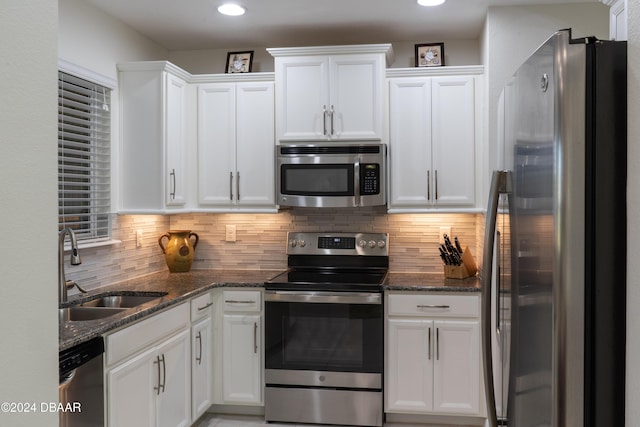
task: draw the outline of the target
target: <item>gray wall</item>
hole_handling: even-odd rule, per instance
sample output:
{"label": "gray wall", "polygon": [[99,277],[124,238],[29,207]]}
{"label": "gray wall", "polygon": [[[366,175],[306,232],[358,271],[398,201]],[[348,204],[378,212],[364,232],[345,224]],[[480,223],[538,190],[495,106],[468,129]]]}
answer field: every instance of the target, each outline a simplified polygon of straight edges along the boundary
{"label": "gray wall", "polygon": [[2,154],[0,158],[2,243],[0,249],[2,276],[0,286],[0,334],[0,402],[32,402],[36,404],[35,413],[10,413],[0,412],[0,424],[9,426],[57,426],[58,414],[39,411],[41,402],[57,402],[58,342],[56,277],[57,177],[57,48],[57,2],[48,0],[4,0],[0,9],[0,49],[2,59],[0,63],[0,117]]}

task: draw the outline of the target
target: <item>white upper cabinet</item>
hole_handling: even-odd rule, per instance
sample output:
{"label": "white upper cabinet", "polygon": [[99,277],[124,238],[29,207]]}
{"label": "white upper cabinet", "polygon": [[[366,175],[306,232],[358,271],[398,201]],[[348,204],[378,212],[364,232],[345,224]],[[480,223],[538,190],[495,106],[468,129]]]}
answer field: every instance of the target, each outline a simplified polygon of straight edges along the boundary
{"label": "white upper cabinet", "polygon": [[276,141],[328,141],[379,140],[386,143],[386,132],[384,112],[385,94],[385,68],[392,54],[390,45],[363,45],[353,46],[267,49],[275,58],[276,90]]}
{"label": "white upper cabinet", "polygon": [[173,212],[183,210],[188,199],[191,179],[187,161],[188,155],[188,104],[189,88],[187,82],[188,74],[169,63],[163,62],[128,63],[118,65],[119,76],[121,131],[122,142],[120,156],[120,212],[156,213]]}
{"label": "white upper cabinet", "polygon": [[198,205],[200,209],[211,210],[275,210],[274,127],[274,81],[234,83],[230,82],[199,84],[198,89]]}
{"label": "white upper cabinet", "polygon": [[478,166],[481,136],[480,113],[481,75],[418,75],[410,77],[389,78],[389,146],[390,172],[389,185],[390,193],[389,212],[442,210],[455,211],[467,211],[477,209],[480,182],[477,178],[484,170]]}

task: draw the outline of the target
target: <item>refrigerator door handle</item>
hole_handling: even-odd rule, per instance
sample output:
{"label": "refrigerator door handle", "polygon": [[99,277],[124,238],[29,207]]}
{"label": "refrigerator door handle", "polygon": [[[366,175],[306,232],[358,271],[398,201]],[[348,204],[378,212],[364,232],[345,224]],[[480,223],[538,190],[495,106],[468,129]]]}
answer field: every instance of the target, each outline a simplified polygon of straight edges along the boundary
{"label": "refrigerator door handle", "polygon": [[488,424],[489,427],[497,427],[498,423],[497,419],[493,375],[491,310],[492,304],[492,297],[491,286],[496,225],[497,219],[497,211],[500,193],[511,194],[511,171],[493,171],[486,217],[484,248],[483,250],[482,289],[481,297],[482,301],[482,345],[483,367]]}

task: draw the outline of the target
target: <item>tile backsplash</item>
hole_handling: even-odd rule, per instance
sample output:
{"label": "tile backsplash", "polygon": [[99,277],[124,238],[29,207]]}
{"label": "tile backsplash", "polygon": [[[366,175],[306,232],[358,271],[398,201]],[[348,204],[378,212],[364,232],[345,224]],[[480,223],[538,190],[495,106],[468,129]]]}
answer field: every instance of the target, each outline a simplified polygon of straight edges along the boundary
{"label": "tile backsplash", "polygon": [[[388,232],[390,236],[390,267],[392,271],[407,272],[442,273],[442,264],[438,255],[439,226],[450,226],[452,236],[458,236],[463,246],[469,246],[475,258],[479,261],[478,242],[481,235],[484,216],[477,214],[387,214],[385,207],[375,208],[345,209],[296,209],[284,210],[276,214],[195,213],[166,216],[152,215],[116,215],[113,219],[113,238],[122,242],[114,245],[81,249],[83,264],[76,266],[66,265],[67,278],[75,280],[90,289],[167,269],[162,252],[157,242],[158,238],[169,229],[191,230],[199,235],[193,269],[244,269],[281,270],[286,267],[285,243],[287,231],[343,231]],[[225,242],[225,225],[236,225],[236,242]],[[142,245],[137,248],[136,241],[137,229],[142,233]]]}

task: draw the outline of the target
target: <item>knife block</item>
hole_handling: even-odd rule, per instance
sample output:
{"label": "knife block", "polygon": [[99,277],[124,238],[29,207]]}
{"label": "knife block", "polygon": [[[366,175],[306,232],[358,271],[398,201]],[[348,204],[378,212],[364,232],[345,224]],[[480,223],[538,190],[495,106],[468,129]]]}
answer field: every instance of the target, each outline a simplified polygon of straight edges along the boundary
{"label": "knife block", "polygon": [[477,272],[477,266],[475,261],[468,246],[464,250],[462,256],[462,263],[460,266],[448,265],[444,265],[444,273],[446,278],[463,279],[474,276]]}

